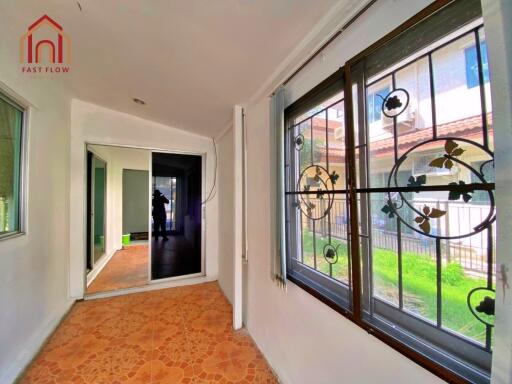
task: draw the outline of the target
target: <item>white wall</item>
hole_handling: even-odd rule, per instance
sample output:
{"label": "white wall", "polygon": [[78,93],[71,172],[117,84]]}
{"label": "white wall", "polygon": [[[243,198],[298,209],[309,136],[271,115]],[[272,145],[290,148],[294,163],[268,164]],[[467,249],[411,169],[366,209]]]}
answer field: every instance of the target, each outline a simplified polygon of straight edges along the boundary
{"label": "white wall", "polygon": [[228,300],[233,303],[233,260],[234,254],[232,237],[234,230],[233,220],[234,212],[234,163],[233,165],[234,155],[233,128],[231,128],[218,139],[217,147],[219,162],[218,178],[217,182],[218,186],[219,210],[220,213],[218,222],[219,232],[219,283]]}
{"label": "white wall", "polygon": [[380,383],[410,383],[413,376],[416,384],[424,383],[433,384],[442,381],[375,338],[294,284],[289,282],[287,291],[283,291],[270,279],[270,211],[269,146],[269,115],[268,100],[263,100],[247,109],[249,194],[248,221],[249,243],[247,325],[249,332],[283,383],[303,384],[330,384],[341,381],[353,384]]}
{"label": "white wall", "polygon": [[[192,134],[160,124],[75,99],[72,101],[71,122],[70,204],[75,208],[70,211],[70,225],[72,229],[70,236],[70,292],[72,297],[83,297],[84,292],[85,252],[85,143],[113,145],[120,145],[171,151],[179,153],[195,153],[206,154],[206,170],[204,190],[208,193],[212,185],[215,163],[215,157],[211,138]],[[216,197],[206,205],[205,214],[206,235],[205,268],[206,275],[212,280],[218,277],[218,201]]]}
{"label": "white wall", "polygon": [[[20,33],[9,23],[1,22],[0,35],[5,37],[0,45],[0,71],[1,75],[0,90],[9,90],[25,104],[30,104],[28,159],[28,219],[26,235],[0,241],[0,332],[0,383],[11,383],[33,356],[73,302],[68,299],[69,205],[69,152],[70,130],[70,97],[62,78],[50,76],[28,76],[20,72],[18,37]],[[12,16],[3,12],[2,17],[7,19]]]}
{"label": "white wall", "polygon": [[[248,277],[245,282],[247,290],[247,312],[245,316],[249,332],[281,379],[283,383],[303,384],[329,384],[341,381],[354,384],[379,383],[440,383],[441,380],[352,323],[291,282],[285,292],[272,283],[270,270],[271,222],[270,202],[272,183],[270,176],[270,159],[269,102],[268,97],[261,97],[247,106],[248,154],[248,218],[249,252]],[[291,103],[331,74],[347,60],[415,14],[431,2],[427,0],[380,0],[332,45],[322,58],[316,59],[287,86],[287,104]],[[303,55],[294,62],[298,64],[304,60]],[[347,15],[338,15],[342,19]]]}

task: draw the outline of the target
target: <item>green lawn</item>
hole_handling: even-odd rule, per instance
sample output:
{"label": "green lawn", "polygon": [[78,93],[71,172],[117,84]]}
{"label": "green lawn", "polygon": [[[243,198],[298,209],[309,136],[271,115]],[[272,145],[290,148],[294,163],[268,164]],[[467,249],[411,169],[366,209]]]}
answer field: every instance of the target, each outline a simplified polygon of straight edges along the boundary
{"label": "green lawn", "polygon": [[[467,294],[473,288],[487,285],[484,279],[471,277],[465,274],[463,269],[458,263],[450,263],[442,266],[442,310],[443,326],[481,342],[485,342],[485,326],[473,317],[467,306]],[[435,321],[437,315],[436,300],[436,262],[429,256],[406,252],[402,256],[402,275],[404,298],[404,306],[409,310],[419,314],[427,319]],[[373,257],[374,294],[395,303],[398,301],[398,258],[395,252],[387,249],[373,248]],[[317,270],[329,275],[331,267],[333,277],[345,282],[348,280],[348,255],[346,243],[339,240],[333,239],[332,244],[339,247],[338,252],[339,257],[337,263],[330,266],[323,257],[323,246],[328,243],[328,239],[318,236],[316,238]],[[311,232],[306,232],[303,239],[304,263],[313,267],[313,238]]]}

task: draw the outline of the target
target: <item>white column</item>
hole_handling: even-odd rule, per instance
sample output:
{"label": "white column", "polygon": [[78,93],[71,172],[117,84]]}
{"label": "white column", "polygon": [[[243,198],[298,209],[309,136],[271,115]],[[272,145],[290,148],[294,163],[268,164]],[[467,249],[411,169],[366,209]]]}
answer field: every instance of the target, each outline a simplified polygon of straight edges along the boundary
{"label": "white column", "polygon": [[244,249],[243,238],[243,222],[244,218],[243,195],[244,191],[243,186],[243,160],[244,152],[243,129],[243,108],[238,105],[234,107],[233,126],[234,150],[234,218],[233,225],[234,229],[233,240],[233,254],[234,258],[233,263],[233,326],[235,330],[242,328],[242,320],[243,306],[242,302],[243,292],[243,286],[242,277],[243,271],[242,262]]}

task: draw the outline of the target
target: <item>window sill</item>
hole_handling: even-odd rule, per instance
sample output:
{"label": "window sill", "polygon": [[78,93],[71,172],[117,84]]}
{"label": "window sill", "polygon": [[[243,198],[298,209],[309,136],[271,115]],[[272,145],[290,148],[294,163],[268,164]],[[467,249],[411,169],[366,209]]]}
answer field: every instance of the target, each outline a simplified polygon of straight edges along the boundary
{"label": "window sill", "polygon": [[[301,277],[288,273],[287,279],[313,296],[346,318],[359,326],[368,332],[368,334],[375,337],[400,353],[407,358],[429,371],[433,374],[450,383],[461,384],[470,382],[464,376],[469,376],[474,383],[486,384],[490,382],[490,378],[480,372],[475,371],[468,367],[464,371],[463,376],[455,371],[441,364],[439,359],[426,356],[424,351],[411,345],[410,341],[417,339],[405,332],[400,331],[397,335],[397,330],[386,322],[375,318],[369,319],[365,319],[361,322],[356,320],[353,313],[344,308],[334,301],[327,297],[304,281],[303,282]],[[451,362],[455,361],[452,359],[447,359]],[[441,351],[436,353],[440,355]],[[445,359],[448,357],[443,355]]]}
{"label": "window sill", "polygon": [[17,232],[7,233],[3,235],[0,235],[0,242],[24,236],[26,235],[26,232],[24,232],[20,231],[22,232]]}

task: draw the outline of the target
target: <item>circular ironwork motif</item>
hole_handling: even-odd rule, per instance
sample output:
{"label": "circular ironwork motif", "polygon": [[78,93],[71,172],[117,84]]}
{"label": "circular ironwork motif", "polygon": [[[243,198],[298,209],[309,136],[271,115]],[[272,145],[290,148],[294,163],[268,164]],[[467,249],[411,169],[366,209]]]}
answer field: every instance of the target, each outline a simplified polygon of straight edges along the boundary
{"label": "circular ironwork motif", "polygon": [[410,98],[408,91],[402,88],[397,88],[388,94],[383,100],[381,110],[384,115],[390,118],[396,117],[405,111],[408,106]]}
{"label": "circular ironwork motif", "polygon": [[305,194],[300,194],[298,205],[305,216],[313,220],[318,220],[323,218],[329,213],[334,201],[334,184],[333,179],[336,175],[331,176],[323,166],[317,165],[311,165],[304,169],[301,174],[298,181],[297,190],[301,192],[308,192]]}
{"label": "circular ironwork motif", "polygon": [[484,324],[492,327],[494,326],[495,306],[495,290],[484,287],[473,288],[468,294],[467,299],[467,304],[469,309],[475,318]]}
{"label": "circular ironwork motif", "polygon": [[340,245],[339,244],[336,248],[331,244],[325,244],[323,248],[323,255],[325,260],[330,264],[336,264],[338,260],[338,249]]}
{"label": "circular ironwork motif", "polygon": [[294,143],[295,147],[296,150],[301,151],[303,148],[305,140],[304,136],[302,134],[298,134],[294,139]]}
{"label": "circular ironwork motif", "polygon": [[[441,228],[437,229],[440,233],[432,233],[431,220],[443,219],[449,212],[434,204],[427,204],[417,205],[414,198],[422,193],[418,190],[412,197],[400,192],[396,193],[389,192],[386,204],[381,210],[391,218],[395,216],[405,225],[416,232],[431,238],[444,239],[459,239],[471,236],[484,230],[494,221],[495,213],[494,193],[490,190],[486,191],[487,203],[481,205],[482,212],[481,221],[475,225],[469,222],[464,225],[466,229],[456,233],[441,232]],[[428,140],[414,146],[404,153],[395,163],[388,178],[388,187],[405,187],[404,183],[400,184],[398,176],[401,172],[400,168],[406,163],[408,156],[416,152],[421,153],[431,151],[432,143],[443,142],[445,154],[437,158],[433,156],[429,166],[449,172],[455,167],[464,168],[475,177],[477,183],[488,183],[481,171],[464,162],[461,156],[466,150],[470,150],[481,158],[488,158],[488,162],[493,162],[493,156],[491,152],[481,145],[470,140],[459,138],[440,138]],[[427,175],[419,175],[408,178],[408,187],[420,187],[427,183]],[[471,200],[473,192],[450,192],[447,200],[462,200],[466,202]],[[466,149],[462,149],[461,143],[465,144]],[[465,183],[459,181],[460,186]],[[414,215],[414,220],[410,217]]]}

